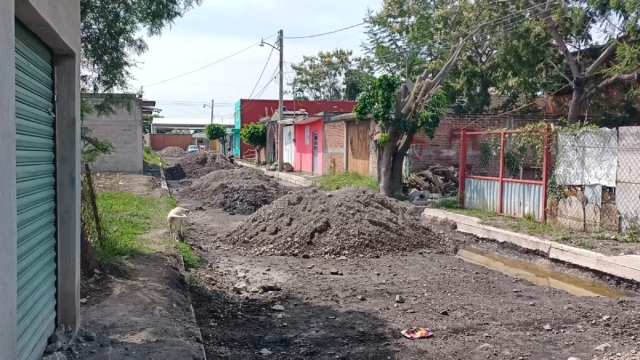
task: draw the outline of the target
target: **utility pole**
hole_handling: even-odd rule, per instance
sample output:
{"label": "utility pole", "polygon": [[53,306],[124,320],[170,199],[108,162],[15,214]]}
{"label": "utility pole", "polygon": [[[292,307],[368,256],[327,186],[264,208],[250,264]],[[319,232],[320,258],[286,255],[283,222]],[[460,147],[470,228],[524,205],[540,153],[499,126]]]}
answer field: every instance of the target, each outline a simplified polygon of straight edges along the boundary
{"label": "utility pole", "polygon": [[211,102],[211,124],[213,124],[214,116],[214,99],[212,99]]}
{"label": "utility pole", "polygon": [[278,141],[278,172],[283,171],[283,163],[284,165],[283,156],[284,152],[283,151],[284,142],[283,135],[283,128],[284,126],[282,122],[284,118],[283,109],[283,97],[284,93],[283,74],[284,69],[283,46],[283,30],[278,31],[279,43],[278,49],[279,51],[279,92],[278,125],[277,129]]}

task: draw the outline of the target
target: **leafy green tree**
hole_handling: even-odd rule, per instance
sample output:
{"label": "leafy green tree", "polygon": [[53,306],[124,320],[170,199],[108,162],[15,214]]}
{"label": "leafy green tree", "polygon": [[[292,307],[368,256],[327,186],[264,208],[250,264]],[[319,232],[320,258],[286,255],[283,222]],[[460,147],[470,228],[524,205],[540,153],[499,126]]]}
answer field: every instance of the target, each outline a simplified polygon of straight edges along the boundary
{"label": "leafy green tree", "polygon": [[[205,127],[205,136],[211,141],[218,141],[222,144],[223,148],[223,153],[226,154],[226,146],[228,138],[227,139],[226,127],[216,124],[210,124]],[[266,144],[266,139],[265,142]]]}
{"label": "leafy green tree", "polygon": [[[163,116],[156,114],[143,114],[143,134],[146,134],[151,133],[151,126],[154,118],[163,118]],[[160,131],[157,132],[160,133]],[[160,130],[162,129],[157,129]]]}
{"label": "leafy green tree", "polygon": [[[80,80],[82,93],[103,93],[107,94],[101,103],[89,105],[83,98],[81,108],[81,118],[92,112],[100,114],[112,114],[115,107],[121,106],[130,107],[131,101],[143,94],[132,94],[128,96],[114,95],[115,92],[129,91],[132,77],[131,68],[137,65],[135,57],[145,52],[148,47],[142,36],[145,30],[149,36],[160,35],[162,30],[195,6],[201,4],[203,0],[127,0],[121,1],[81,0],[81,27],[80,31],[82,64]],[[95,161],[98,156],[107,154],[113,151],[111,144],[93,137],[89,129],[83,127],[81,136],[85,146],[83,160],[87,162]]]}
{"label": "leafy green tree", "polygon": [[240,137],[244,143],[255,147],[256,151],[257,161],[260,162],[260,151],[266,146],[267,136],[267,131],[265,123],[251,123],[243,126],[240,131]]}
{"label": "leafy green tree", "polygon": [[[387,0],[379,12],[369,12],[366,18],[368,39],[363,45],[364,50],[370,55],[377,70],[405,79],[412,79],[426,70],[434,74],[448,60],[452,49],[458,38],[468,36],[457,67],[453,68],[442,85],[454,110],[461,112],[480,113],[490,110],[492,95],[502,95],[509,100],[502,106],[506,108],[513,107],[519,101],[535,98],[540,88],[537,84],[544,79],[537,67],[541,58],[530,50],[527,57],[519,56],[516,48],[520,45],[521,29],[520,25],[524,20],[524,16],[513,1],[497,2],[457,2],[450,0]],[[511,46],[512,51],[502,51],[502,46]]]}
{"label": "leafy green tree", "polygon": [[564,80],[564,86],[572,90],[572,97],[567,116],[569,125],[578,122],[580,116],[586,109],[589,99],[593,99],[604,92],[611,92],[613,85],[636,83],[640,66],[640,3],[634,0],[565,2],[558,4],[549,0],[530,0],[526,3],[535,9],[531,13],[531,27],[543,25],[549,40],[545,45],[561,55],[547,59],[551,69]]}
{"label": "leafy green tree", "polygon": [[316,100],[355,100],[362,91],[365,83],[372,78],[373,69],[368,59],[352,56],[353,52],[349,50],[338,49],[328,52],[321,52],[313,56],[304,56],[302,62],[290,65],[295,73],[293,80],[289,85],[293,86],[293,95],[295,99]]}

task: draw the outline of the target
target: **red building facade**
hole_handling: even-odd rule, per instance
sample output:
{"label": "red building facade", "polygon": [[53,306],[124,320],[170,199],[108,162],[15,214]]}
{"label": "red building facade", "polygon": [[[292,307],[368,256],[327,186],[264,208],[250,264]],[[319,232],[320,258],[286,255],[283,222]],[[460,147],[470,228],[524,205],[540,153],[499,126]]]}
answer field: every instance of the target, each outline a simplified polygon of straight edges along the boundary
{"label": "red building facade", "polygon": [[[240,128],[246,124],[257,122],[261,117],[271,117],[278,108],[278,100],[246,99],[241,99],[236,103],[235,116],[235,128],[238,133]],[[296,111],[304,109],[310,115],[317,114],[323,112],[351,112],[357,102],[353,101],[320,101],[298,100],[284,100],[283,105],[287,111]],[[234,150],[242,159],[247,151],[253,149],[252,146],[245,144],[240,141],[238,148]]]}

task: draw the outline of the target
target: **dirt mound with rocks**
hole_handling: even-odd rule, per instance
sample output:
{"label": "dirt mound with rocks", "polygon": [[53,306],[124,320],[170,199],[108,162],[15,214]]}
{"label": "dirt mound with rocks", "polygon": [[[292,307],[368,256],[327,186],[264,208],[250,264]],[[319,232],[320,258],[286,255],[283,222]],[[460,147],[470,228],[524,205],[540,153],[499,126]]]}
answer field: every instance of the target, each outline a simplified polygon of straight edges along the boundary
{"label": "dirt mound with rocks", "polygon": [[221,170],[234,169],[238,168],[240,166],[231,163],[226,155],[210,152],[192,152],[194,153],[189,153],[182,157],[179,162],[172,166],[165,169],[165,175],[168,180],[180,180],[186,178],[199,178],[213,171]]}
{"label": "dirt mound with rocks", "polygon": [[173,146],[169,146],[157,152],[161,157],[171,157],[175,158],[177,157],[181,157],[187,154],[187,152],[183,149],[179,147]]}
{"label": "dirt mound with rocks", "polygon": [[180,192],[181,196],[202,201],[207,206],[218,208],[230,213],[247,215],[253,213],[260,208],[271,203],[278,198],[288,193],[291,189],[281,185],[274,179],[267,176],[261,171],[250,168],[236,168],[229,170],[220,170],[212,172],[200,178],[188,187]]}
{"label": "dirt mound with rocks", "polygon": [[328,193],[313,189],[306,189],[293,192],[260,209],[235,230],[220,238],[220,241],[229,242],[236,246],[256,255],[323,256],[364,256],[371,257],[420,249],[430,249],[440,253],[454,253],[458,250],[455,245],[445,239],[443,235],[435,232],[417,215],[411,213],[409,204],[381,195],[368,189],[357,187],[351,187]]}

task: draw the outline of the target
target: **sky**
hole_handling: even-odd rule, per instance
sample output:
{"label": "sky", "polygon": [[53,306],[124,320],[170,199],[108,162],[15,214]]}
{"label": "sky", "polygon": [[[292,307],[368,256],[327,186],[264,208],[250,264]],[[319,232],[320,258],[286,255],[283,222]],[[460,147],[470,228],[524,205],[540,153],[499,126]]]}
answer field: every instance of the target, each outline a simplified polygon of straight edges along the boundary
{"label": "sky", "polygon": [[273,44],[279,29],[284,30],[285,89],[294,75],[288,63],[299,63],[304,55],[312,55],[337,48],[352,49],[357,56],[362,53],[360,46],[365,39],[364,25],[329,35],[304,39],[286,39],[286,37],[305,36],[333,31],[363,22],[367,9],[380,10],[383,0],[324,0],[320,2],[308,0],[205,0],[202,5],[190,11],[159,36],[145,38],[150,49],[138,58],[139,64],[132,72],[135,78],[132,84],[136,90],[143,88],[145,99],[156,100],[163,117],[196,118],[211,118],[211,108],[202,106],[214,99],[214,118],[233,118],[233,105],[241,98],[249,98],[266,64],[266,68],[252,99],[264,89],[259,99],[278,99],[278,83],[272,79],[278,67],[278,53],[274,50],[268,63],[266,63],[272,48],[255,46],[228,59],[191,74],[158,84],[163,81],[205,66],[260,42],[261,38]]}

